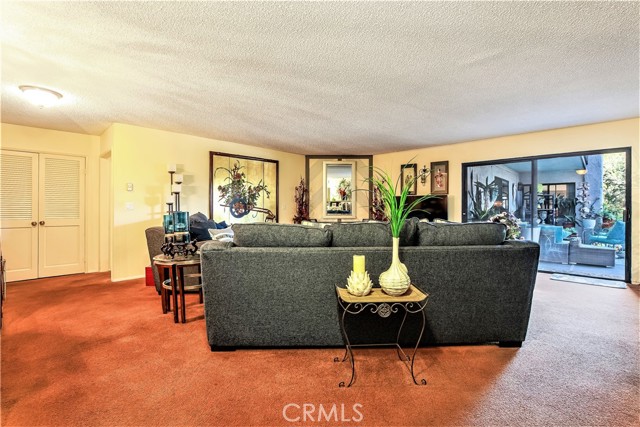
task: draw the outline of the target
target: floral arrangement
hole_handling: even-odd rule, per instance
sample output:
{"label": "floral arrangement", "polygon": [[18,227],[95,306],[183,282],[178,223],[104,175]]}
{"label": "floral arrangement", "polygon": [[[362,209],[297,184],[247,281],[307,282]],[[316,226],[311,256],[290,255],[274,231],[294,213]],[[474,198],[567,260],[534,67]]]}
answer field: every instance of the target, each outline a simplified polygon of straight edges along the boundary
{"label": "floral arrangement", "polygon": [[589,188],[589,184],[583,181],[576,191],[576,207],[578,207],[578,213],[582,219],[598,219],[601,215],[593,209],[595,204],[600,198],[596,198],[593,202],[590,202],[591,198]]}
{"label": "floral arrangement", "polygon": [[299,185],[295,187],[295,194],[294,198],[296,207],[296,211],[293,220],[295,224],[300,224],[304,220],[309,220],[309,209],[308,190],[303,179],[302,176]]}
{"label": "floral arrangement", "polygon": [[490,217],[489,221],[506,225],[507,229],[506,238],[508,240],[516,240],[520,238],[521,230],[516,217],[512,214],[508,212],[503,212],[501,213]]}
{"label": "floral arrangement", "polygon": [[226,184],[217,186],[220,193],[219,200],[224,205],[229,206],[234,216],[239,217],[245,215],[255,208],[256,203],[262,192],[265,192],[267,199],[271,193],[267,190],[267,186],[263,184],[262,180],[256,185],[248,181],[245,172],[240,171],[244,168],[237,161],[231,170],[223,167],[216,168],[216,174],[220,169],[225,171],[230,175],[224,179],[228,181]]}

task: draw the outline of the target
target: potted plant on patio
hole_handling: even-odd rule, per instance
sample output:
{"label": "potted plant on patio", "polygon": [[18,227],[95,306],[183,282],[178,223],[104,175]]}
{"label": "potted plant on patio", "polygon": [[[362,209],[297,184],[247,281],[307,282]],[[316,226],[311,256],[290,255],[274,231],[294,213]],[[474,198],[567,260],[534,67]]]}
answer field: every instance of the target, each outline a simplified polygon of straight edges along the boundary
{"label": "potted plant on patio", "polygon": [[597,218],[601,217],[601,214],[595,209],[595,205],[599,198],[591,201],[591,198],[589,188],[589,183],[583,182],[577,190],[576,202],[576,206],[578,209],[578,215],[582,219],[576,222],[584,229],[591,229],[595,228]]}

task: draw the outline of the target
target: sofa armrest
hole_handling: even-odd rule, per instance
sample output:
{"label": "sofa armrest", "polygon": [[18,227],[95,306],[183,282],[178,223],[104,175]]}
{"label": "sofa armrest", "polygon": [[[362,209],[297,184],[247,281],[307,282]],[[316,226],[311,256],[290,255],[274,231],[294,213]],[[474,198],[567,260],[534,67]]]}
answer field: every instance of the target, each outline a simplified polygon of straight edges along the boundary
{"label": "sofa armrest", "polygon": [[535,242],[526,240],[504,240],[503,245],[510,246],[519,247],[517,248],[532,247],[539,247],[539,244]]}
{"label": "sofa armrest", "polygon": [[200,247],[200,251],[214,251],[225,250],[235,246],[236,245],[232,242],[222,242],[214,240],[209,240],[211,241],[207,241]]}

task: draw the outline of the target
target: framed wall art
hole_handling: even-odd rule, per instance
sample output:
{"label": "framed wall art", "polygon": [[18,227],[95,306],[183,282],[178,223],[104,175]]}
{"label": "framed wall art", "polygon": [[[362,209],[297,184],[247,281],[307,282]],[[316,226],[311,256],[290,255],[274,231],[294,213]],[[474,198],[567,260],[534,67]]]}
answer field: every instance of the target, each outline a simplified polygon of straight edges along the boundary
{"label": "framed wall art", "polygon": [[225,221],[227,224],[253,222],[278,222],[278,161],[274,160],[214,152],[210,152],[210,218],[217,222]]}
{"label": "framed wall art", "polygon": [[407,194],[410,195],[417,195],[417,163],[412,163],[410,164],[405,164],[401,165],[401,191],[403,191],[406,186],[409,185],[411,186]]}
{"label": "framed wall art", "polygon": [[448,194],[449,181],[448,178],[448,161],[443,161],[439,162],[431,162],[431,168],[430,166],[431,174],[431,194]]}

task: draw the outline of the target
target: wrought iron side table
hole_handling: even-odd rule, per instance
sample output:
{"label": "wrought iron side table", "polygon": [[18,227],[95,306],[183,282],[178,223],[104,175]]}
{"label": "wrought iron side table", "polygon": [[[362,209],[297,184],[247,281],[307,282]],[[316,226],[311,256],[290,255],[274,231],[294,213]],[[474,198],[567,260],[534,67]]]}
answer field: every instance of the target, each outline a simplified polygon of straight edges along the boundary
{"label": "wrought iron side table", "polygon": [[[202,288],[201,284],[192,286],[185,286],[185,277],[200,277],[200,256],[199,255],[181,258],[180,257],[172,258],[165,255],[158,255],[153,258],[154,263],[158,270],[161,286],[161,296],[163,313],[167,312],[170,306],[169,297],[167,290],[171,291],[173,302],[173,308],[174,322],[178,324],[178,293],[180,296],[180,306],[181,322],[186,323],[185,295],[186,290],[199,290],[200,296],[200,302],[202,303]],[[198,270],[197,274],[184,274],[184,267],[197,266]],[[169,270],[169,276],[167,281],[166,270]]]}
{"label": "wrought iron side table", "polygon": [[[369,296],[357,297],[348,293],[347,289],[336,286],[337,299],[342,311],[340,318],[340,324],[345,343],[345,353],[342,358],[338,357],[334,358],[334,362],[343,362],[349,357],[352,370],[350,379],[346,387],[350,387],[354,383],[355,373],[355,364],[352,347],[395,346],[399,359],[405,363],[412,377],[414,384],[419,385],[426,385],[426,380],[422,379],[418,383],[414,371],[414,365],[416,353],[424,332],[426,322],[425,309],[429,295],[412,284],[409,289],[403,296],[390,296],[384,293],[381,288],[373,288]],[[363,344],[351,345],[345,327],[345,318],[347,314],[356,315],[366,310],[387,319],[391,314],[397,313],[400,309],[404,309],[404,317],[400,326],[395,343],[371,344]],[[406,354],[399,343],[403,327],[409,313],[421,313],[422,323],[419,336],[411,356]],[[345,387],[344,381],[339,383],[339,387]]]}

